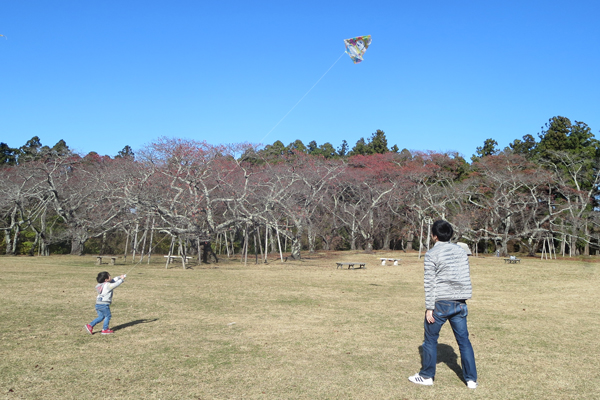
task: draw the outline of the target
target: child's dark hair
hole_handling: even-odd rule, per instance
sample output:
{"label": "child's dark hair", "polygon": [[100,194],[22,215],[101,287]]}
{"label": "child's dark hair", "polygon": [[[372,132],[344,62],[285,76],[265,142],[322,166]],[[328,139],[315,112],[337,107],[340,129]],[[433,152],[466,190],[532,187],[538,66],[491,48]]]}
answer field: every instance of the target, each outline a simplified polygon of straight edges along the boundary
{"label": "child's dark hair", "polygon": [[449,242],[452,237],[454,232],[451,224],[446,221],[442,220],[438,220],[433,223],[432,230],[432,234],[437,237],[439,241],[444,242]]}
{"label": "child's dark hair", "polygon": [[108,279],[110,275],[108,272],[104,271],[102,272],[100,272],[97,277],[97,282],[99,283],[103,283]]}

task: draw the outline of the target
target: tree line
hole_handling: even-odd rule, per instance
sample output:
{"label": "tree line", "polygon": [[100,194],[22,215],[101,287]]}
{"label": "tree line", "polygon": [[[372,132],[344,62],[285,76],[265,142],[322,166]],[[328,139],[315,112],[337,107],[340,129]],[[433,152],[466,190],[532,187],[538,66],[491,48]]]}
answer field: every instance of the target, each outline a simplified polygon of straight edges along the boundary
{"label": "tree line", "polygon": [[519,252],[534,255],[544,243],[551,243],[564,255],[591,254],[599,245],[597,201],[598,197],[600,144],[586,124],[558,116],[550,119],[535,138],[531,134],[513,141],[506,149],[499,149],[495,140],[487,139],[468,162],[455,152],[410,151],[387,147],[385,132],[378,130],[367,140],[361,139],[351,150],[345,141],[337,150],[329,143],[320,146],[311,141],[307,147],[299,140],[286,146],[278,141],[259,150],[250,144],[212,145],[205,142],[172,138],[161,138],[135,154],[127,145],[116,157],[74,154],[62,140],[53,147],[43,146],[37,136],[16,150],[0,142],[0,212],[2,236],[0,247],[7,254],[48,255],[52,253],[89,254],[123,254],[141,258],[156,253],[200,254],[205,261],[216,254],[266,259],[269,254],[299,258],[302,251],[358,249],[366,250],[418,248],[429,223],[441,218],[452,222],[459,240],[469,243],[475,252]]}

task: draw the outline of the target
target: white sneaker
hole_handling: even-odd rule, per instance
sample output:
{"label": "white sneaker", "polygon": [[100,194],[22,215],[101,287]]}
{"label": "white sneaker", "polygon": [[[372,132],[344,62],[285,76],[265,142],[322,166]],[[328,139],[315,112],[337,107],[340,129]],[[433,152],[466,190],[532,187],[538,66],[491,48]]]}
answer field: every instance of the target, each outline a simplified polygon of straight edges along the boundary
{"label": "white sneaker", "polygon": [[473,389],[477,388],[478,385],[477,382],[473,381],[467,381],[467,387],[471,389]]}
{"label": "white sneaker", "polygon": [[431,378],[427,378],[421,377],[418,373],[413,376],[411,376],[408,378],[410,382],[421,385],[429,386],[433,385],[433,379]]}

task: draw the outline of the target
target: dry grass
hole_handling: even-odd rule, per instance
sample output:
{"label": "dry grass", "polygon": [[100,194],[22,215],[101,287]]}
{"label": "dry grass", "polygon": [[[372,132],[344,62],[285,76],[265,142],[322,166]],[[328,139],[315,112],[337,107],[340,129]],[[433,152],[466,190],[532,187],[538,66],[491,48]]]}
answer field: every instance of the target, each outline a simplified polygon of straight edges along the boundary
{"label": "dry grass", "polygon": [[[461,380],[457,346],[448,326],[442,330],[436,385],[422,388],[408,382],[407,377],[418,371],[423,317],[422,261],[414,254],[394,253],[402,258],[401,266],[380,266],[376,258],[393,253],[370,255],[346,252],[315,255],[304,261],[245,266],[237,261],[183,271],[178,265],[166,270],[163,264],[139,265],[129,275],[127,282],[116,290],[111,324],[115,335],[86,334],[82,325],[94,319],[94,277],[103,268],[115,275],[127,271],[132,264],[96,267],[93,257],[0,257],[0,279],[2,303],[0,310],[0,396],[10,399],[458,399],[594,399],[600,392],[600,345],[596,338],[600,325],[597,308],[599,263],[524,259],[520,265],[506,265],[498,258],[471,258],[474,298],[469,303],[469,323],[478,367],[480,388],[470,391]],[[367,270],[336,270],[334,261],[368,261]]]}

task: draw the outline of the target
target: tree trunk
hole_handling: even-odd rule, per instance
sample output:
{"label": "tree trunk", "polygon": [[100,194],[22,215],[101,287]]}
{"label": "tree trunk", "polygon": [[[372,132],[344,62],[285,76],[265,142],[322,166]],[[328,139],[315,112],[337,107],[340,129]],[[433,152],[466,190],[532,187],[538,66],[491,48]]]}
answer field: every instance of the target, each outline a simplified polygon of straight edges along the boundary
{"label": "tree trunk", "polygon": [[295,221],[296,232],[292,238],[291,251],[291,257],[295,260],[301,259],[301,240],[303,235],[304,229],[303,221]]}
{"label": "tree trunk", "polygon": [[278,227],[279,226],[275,225],[276,232],[278,245],[280,256],[281,263],[282,262],[284,262],[283,257],[282,249],[281,248],[281,244]]}
{"label": "tree trunk", "polygon": [[[269,253],[268,249],[268,245],[269,241],[268,242],[269,226],[267,225],[265,225],[265,239],[264,258],[264,262],[267,263],[268,259],[268,253]],[[272,243],[272,240],[271,241]]]}
{"label": "tree trunk", "polygon": [[[253,231],[254,248],[255,254],[255,264],[258,264],[258,256],[257,241],[257,237],[256,226]],[[262,250],[261,251],[262,253]]]}
{"label": "tree trunk", "polygon": [[38,244],[39,244],[40,240],[40,233],[36,231],[35,239],[33,244],[28,252],[29,256],[34,256],[35,249]]}
{"label": "tree trunk", "polygon": [[182,266],[185,271],[186,268],[186,258],[187,254],[186,253],[186,249],[183,243],[181,238],[179,238],[179,248],[178,250],[179,254],[182,258]]}
{"label": "tree trunk", "polygon": [[146,219],[145,226],[144,230],[142,243],[140,253],[140,262],[142,262],[143,261],[144,253],[146,245],[147,236],[149,225],[149,219]]}
{"label": "tree trunk", "polygon": [[210,241],[204,241],[203,244],[203,250],[202,248],[203,256],[203,262],[205,263],[209,263],[209,256],[213,256],[212,257],[215,263],[218,263],[219,261],[217,256],[214,252],[212,248],[211,243]]}
{"label": "tree trunk", "polygon": [[134,237],[132,243],[132,263],[136,262],[135,261],[138,243],[138,239],[137,241],[139,228],[139,223],[136,223],[135,232]]}
{"label": "tree trunk", "polygon": [[321,235],[322,243],[323,250],[328,251],[331,249],[331,243],[330,245],[331,240],[331,236],[327,235]]}
{"label": "tree trunk", "polygon": [[174,255],[173,254],[174,245],[175,241],[175,237],[173,236],[171,236],[171,242],[169,247],[168,256],[166,259],[165,269],[168,269],[169,264],[171,260],[170,256]]}
{"label": "tree trunk", "polygon": [[105,231],[102,235],[101,244],[99,255],[104,255],[105,251],[105,249],[106,239],[107,235]]}
{"label": "tree trunk", "polygon": [[366,253],[370,254],[373,253],[373,244],[374,240],[373,236],[374,226],[374,214],[372,208],[370,208],[368,214],[369,218],[368,222],[369,230],[368,234],[366,236]]}
{"label": "tree trunk", "polygon": [[78,236],[72,238],[71,243],[71,255],[77,255],[81,256],[83,253],[83,242]]}
{"label": "tree trunk", "polygon": [[260,226],[258,227],[258,231],[255,227],[255,236],[259,237],[258,238],[258,245],[260,250],[261,260],[265,261],[266,259],[266,255],[263,255],[263,249],[261,237]]}
{"label": "tree trunk", "polygon": [[12,255],[11,251],[12,251],[11,241],[10,236],[10,232],[9,228],[4,230],[5,234],[5,243],[6,247],[5,254],[8,255]]}
{"label": "tree trunk", "polygon": [[307,230],[308,228],[308,237],[309,253],[315,253],[316,234],[312,225],[313,224],[309,224]]}
{"label": "tree trunk", "polygon": [[590,254],[590,246],[589,241],[590,237],[589,235],[588,226],[587,221],[584,227],[585,239],[584,251],[583,255],[585,256],[589,256]]}
{"label": "tree trunk", "polygon": [[126,234],[126,239],[124,253],[124,259],[126,262],[127,256],[128,247],[129,239],[129,232],[126,230],[124,230]]}
{"label": "tree trunk", "polygon": [[528,252],[528,256],[535,256],[535,254],[538,244],[539,246],[539,241],[533,239],[535,238],[531,237],[528,240],[529,247]]}
{"label": "tree trunk", "polygon": [[301,259],[301,253],[300,255],[301,249],[301,238],[297,236],[295,236],[292,241],[291,250],[291,256],[294,260],[298,260]]}
{"label": "tree trunk", "polygon": [[385,250],[390,250],[391,236],[391,231],[389,228],[385,233],[383,238],[382,249]]}
{"label": "tree trunk", "polygon": [[15,231],[13,239],[12,247],[11,252],[10,254],[14,255],[17,254],[17,250],[18,240],[20,233],[20,225],[16,224],[15,227]]}
{"label": "tree trunk", "polygon": [[351,240],[350,239],[351,250],[356,250],[356,246],[357,232],[355,224],[355,220],[354,222],[353,220],[350,232]]}
{"label": "tree trunk", "polygon": [[374,253],[373,252],[373,238],[369,233],[366,238],[366,248],[365,253],[370,254]]}
{"label": "tree trunk", "polygon": [[275,242],[273,234],[273,229],[272,225],[269,229],[269,235],[271,239],[270,244],[271,242],[271,253],[275,253],[278,251],[278,247],[276,243]]}
{"label": "tree trunk", "polygon": [[504,234],[502,235],[501,244],[501,256],[507,256],[508,252],[507,248],[508,242],[509,231],[511,223],[511,219],[509,216],[506,220],[506,226],[505,224]]}

